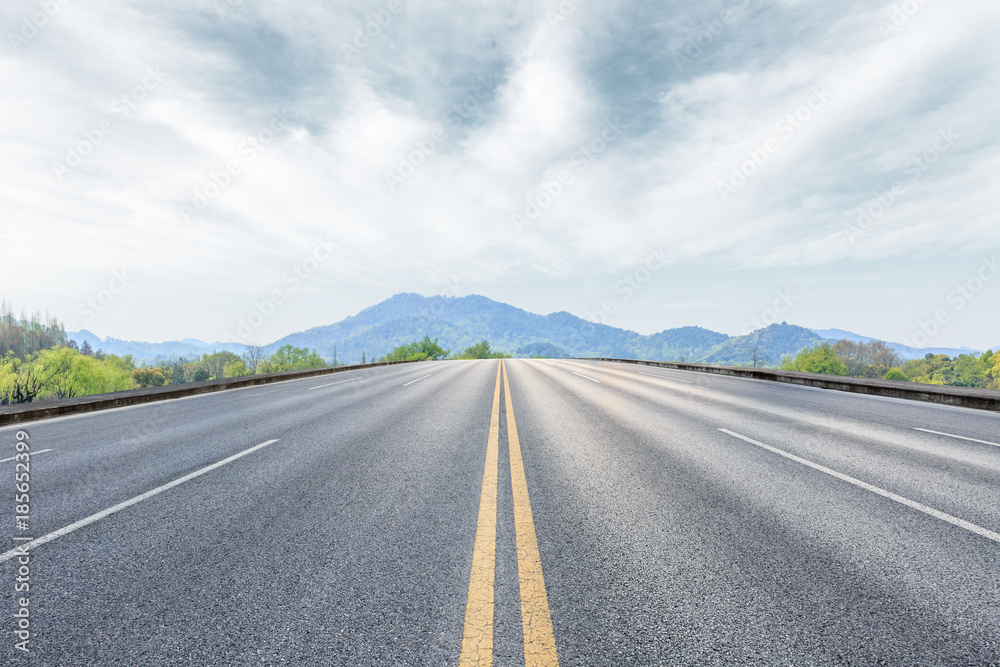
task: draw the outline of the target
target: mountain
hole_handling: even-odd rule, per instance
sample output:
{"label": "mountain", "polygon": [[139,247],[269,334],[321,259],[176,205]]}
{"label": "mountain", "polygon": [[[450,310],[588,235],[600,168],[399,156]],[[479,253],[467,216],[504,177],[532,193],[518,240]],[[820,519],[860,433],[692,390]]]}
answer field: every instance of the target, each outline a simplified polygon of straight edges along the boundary
{"label": "mountain", "polygon": [[152,361],[158,357],[181,357],[196,358],[204,354],[226,350],[239,354],[246,348],[240,343],[216,343],[210,344],[194,339],[188,339],[158,343],[141,342],[120,340],[112,337],[102,338],[85,329],[75,332],[67,332],[67,338],[75,341],[81,347],[86,340],[94,351],[99,349],[106,353],[121,356],[131,355],[139,362]]}
{"label": "mountain", "polygon": [[[733,337],[699,327],[674,328],[649,335],[590,322],[563,311],[540,315],[477,295],[463,297],[425,296],[403,292],[339,322],[288,335],[264,348],[267,355],[284,345],[316,349],[325,359],[351,363],[381,356],[401,344],[429,336],[451,352],[459,352],[481,340],[487,340],[497,349],[522,357],[608,357],[750,365],[756,356],[757,365],[771,366],[780,364],[782,357],[829,340],[869,341],[868,337],[838,329],[814,330],[784,323],[772,325],[743,336]],[[93,349],[120,355],[132,354],[139,361],[153,361],[158,357],[191,357],[222,350],[241,353],[245,347],[238,343],[207,343],[191,338],[161,343],[145,343],[98,337],[91,332],[84,330],[67,334],[80,344],[87,340]],[[921,358],[929,352],[952,355],[974,352],[968,348],[932,348],[920,350],[896,343],[890,343],[904,359]]]}
{"label": "mountain", "polygon": [[[339,361],[359,360],[364,351],[369,357],[383,354],[403,342],[429,336],[447,349],[457,352],[483,339],[488,340],[495,348],[522,356],[638,358],[656,360],[684,359],[699,362],[714,350],[715,357],[742,362],[740,342],[727,349],[730,336],[698,327],[682,327],[650,335],[589,322],[566,312],[539,315],[477,295],[456,298],[440,296],[426,297],[415,294],[398,294],[338,323],[314,328],[287,336],[264,349],[269,352],[285,344],[316,349],[323,357],[332,358],[335,345]],[[772,325],[773,331],[760,339],[776,348],[768,350],[778,363],[782,354],[797,352],[802,347],[791,349],[793,340],[807,339],[803,346],[822,340],[812,334],[781,334],[783,325]]]}
{"label": "mountain", "polygon": [[[899,343],[887,342],[890,347],[905,360],[918,359],[922,358],[928,354],[944,354],[952,358],[963,354],[977,354],[981,352],[968,347],[956,348],[937,347],[933,348],[916,348]],[[872,341],[876,339],[860,335],[852,332],[839,329],[825,329],[821,330],[811,329],[814,333],[823,338],[832,341],[836,341],[844,339],[859,343]]]}
{"label": "mountain", "polygon": [[515,353],[517,357],[540,357],[554,359],[562,359],[570,357],[563,349],[550,343],[542,342],[537,342],[520,347]]}
{"label": "mountain", "polygon": [[775,366],[781,363],[782,357],[786,355],[793,356],[802,349],[822,344],[825,340],[811,330],[801,327],[782,323],[772,325],[746,335],[730,338],[712,348],[701,360],[707,363],[726,365],[752,365],[756,349],[758,366]]}

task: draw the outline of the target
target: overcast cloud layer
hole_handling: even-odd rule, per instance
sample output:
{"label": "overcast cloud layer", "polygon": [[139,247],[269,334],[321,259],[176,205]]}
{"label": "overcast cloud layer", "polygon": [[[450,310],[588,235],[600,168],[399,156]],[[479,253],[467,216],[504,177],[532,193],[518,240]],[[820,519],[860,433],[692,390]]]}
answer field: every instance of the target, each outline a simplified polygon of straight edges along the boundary
{"label": "overcast cloud layer", "polygon": [[21,309],[50,311],[74,327],[137,340],[225,339],[257,309],[271,313],[251,336],[260,342],[344,317],[400,291],[455,295],[477,293],[543,314],[560,310],[646,333],[692,324],[734,334],[774,318],[813,327],[838,327],[910,344],[1000,346],[1000,232],[996,178],[1000,170],[1000,6],[995,0],[819,3],[792,0],[487,2],[258,2],[251,1],[105,2],[16,0],[0,4],[0,134],[0,277],[3,295]]}

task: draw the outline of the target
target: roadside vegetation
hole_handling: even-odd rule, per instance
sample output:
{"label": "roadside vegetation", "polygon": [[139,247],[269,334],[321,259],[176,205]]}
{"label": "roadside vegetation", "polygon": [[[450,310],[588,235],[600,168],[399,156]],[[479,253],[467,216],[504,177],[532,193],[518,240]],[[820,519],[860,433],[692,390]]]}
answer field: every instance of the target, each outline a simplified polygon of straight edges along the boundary
{"label": "roadside vegetation", "polygon": [[512,355],[491,348],[491,344],[487,341],[483,340],[467,348],[463,351],[453,356],[454,359],[502,359],[511,358]]}
{"label": "roadside vegetation", "polygon": [[203,355],[197,358],[157,358],[153,363],[139,364],[130,354],[122,357],[95,350],[86,342],[81,346],[66,337],[65,328],[56,320],[38,315],[15,317],[7,302],[0,305],[0,405],[91,395],[139,388],[180,384],[215,379],[240,377],[253,374],[321,368],[329,365],[315,351],[287,345],[266,356],[260,346],[248,346],[243,356],[226,351]]}
{"label": "roadside vegetation", "polygon": [[783,370],[869,378],[875,378],[931,384],[992,389],[1000,389],[1000,353],[986,352],[980,355],[969,354],[952,357],[941,354],[928,354],[923,358],[903,362],[887,343],[880,341],[859,343],[843,340],[833,345],[826,343],[803,350],[793,357],[786,355],[779,368]]}
{"label": "roadside vegetation", "polygon": [[439,346],[437,338],[433,341],[426,335],[421,341],[409,343],[399,346],[389,353],[378,359],[380,363],[408,361],[440,360],[448,357],[449,351]]}
{"label": "roadside vegetation", "polygon": [[426,335],[423,340],[399,346],[388,354],[380,358],[378,362],[413,361],[450,359],[493,359],[512,358],[509,354],[493,349],[489,341],[483,340],[453,355],[447,350],[440,347],[437,339],[432,340]]}

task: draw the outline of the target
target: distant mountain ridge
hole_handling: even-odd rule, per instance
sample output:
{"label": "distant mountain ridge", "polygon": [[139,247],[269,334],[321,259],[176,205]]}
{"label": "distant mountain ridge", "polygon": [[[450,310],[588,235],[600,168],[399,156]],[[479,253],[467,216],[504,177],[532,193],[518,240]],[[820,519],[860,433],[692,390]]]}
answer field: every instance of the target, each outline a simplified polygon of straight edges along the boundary
{"label": "distant mountain ridge", "polygon": [[363,353],[380,355],[401,343],[428,335],[450,350],[459,351],[481,340],[487,340],[497,349],[517,353],[522,349],[530,351],[531,346],[547,345],[550,352],[567,356],[619,356],[627,358],[657,358],[699,357],[706,351],[727,340],[729,336],[697,327],[674,329],[647,337],[631,331],[589,322],[566,312],[539,315],[477,295],[462,297],[424,296],[409,293],[399,294],[340,322],[289,335],[268,346],[268,350],[286,344],[315,349],[330,358],[336,345],[338,358],[344,360],[358,359]]}
{"label": "distant mountain ridge", "polygon": [[[339,322],[293,333],[265,347],[266,354],[288,344],[317,350],[325,359],[351,363],[381,356],[401,344],[429,336],[454,353],[485,339],[498,349],[520,356],[575,357],[608,357],[749,365],[755,357],[759,365],[777,365],[784,355],[793,355],[804,348],[843,338],[859,341],[872,339],[838,329],[814,330],[786,323],[774,324],[744,336],[732,336],[693,326],[670,329],[650,335],[590,322],[564,311],[540,315],[477,295],[461,297],[426,296],[402,292]],[[102,339],[87,331],[68,333],[70,338],[114,354],[132,354],[139,360],[151,360],[158,356],[190,356],[225,350],[240,353],[244,346],[238,343],[204,343],[196,339],[158,343],[143,343],[110,338]],[[920,358],[929,352],[954,355],[974,352],[968,348],[937,348],[922,350],[890,343],[904,359]]]}
{"label": "distant mountain ridge", "polygon": [[102,338],[86,329],[75,332],[67,332],[67,337],[82,346],[86,341],[94,351],[100,349],[107,353],[121,356],[132,355],[139,361],[153,360],[157,357],[183,357],[194,358],[201,355],[226,350],[239,354],[245,349],[244,345],[237,343],[206,343],[196,339],[187,338],[181,341],[172,341],[157,343],[120,340],[112,337]]}
{"label": "distant mountain ridge", "polygon": [[[981,351],[966,347],[956,348],[939,347],[929,348],[917,348],[894,342],[887,342],[890,347],[905,360],[922,358],[928,354],[944,354],[950,357],[954,357],[963,354],[975,354]],[[854,342],[869,342],[877,339],[860,335],[852,332],[839,329],[827,329],[821,330],[811,329],[814,333],[828,340],[840,340],[845,339]]]}

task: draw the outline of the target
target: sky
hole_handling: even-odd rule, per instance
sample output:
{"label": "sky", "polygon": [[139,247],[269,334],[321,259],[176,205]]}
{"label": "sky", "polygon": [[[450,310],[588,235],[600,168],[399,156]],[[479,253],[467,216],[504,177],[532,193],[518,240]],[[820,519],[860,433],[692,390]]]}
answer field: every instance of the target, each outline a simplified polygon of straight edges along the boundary
{"label": "sky", "polygon": [[1000,5],[995,0],[806,2],[801,0],[464,2],[384,0],[340,2],[6,0],[0,7],[0,295],[20,310],[50,312],[72,329],[132,340],[275,340],[286,334],[343,319],[398,292],[454,296],[478,294],[542,314],[561,311],[647,334],[689,324],[737,335],[778,320],[815,328],[838,328],[915,346],[1000,346],[1000,192],[995,183],[1000,167]]}

